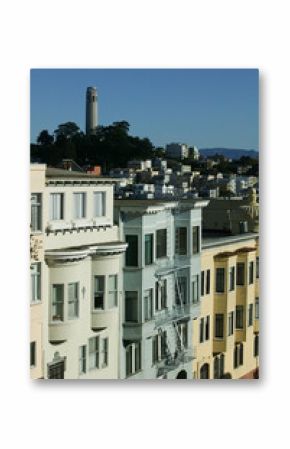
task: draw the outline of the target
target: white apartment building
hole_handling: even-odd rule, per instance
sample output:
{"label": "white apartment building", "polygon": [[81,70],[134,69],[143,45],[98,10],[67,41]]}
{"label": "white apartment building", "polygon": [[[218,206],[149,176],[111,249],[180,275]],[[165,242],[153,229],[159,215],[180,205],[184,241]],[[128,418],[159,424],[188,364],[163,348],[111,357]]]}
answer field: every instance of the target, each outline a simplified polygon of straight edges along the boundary
{"label": "white apartment building", "polygon": [[111,179],[35,165],[31,167],[32,219],[31,231],[33,242],[40,234],[43,248],[38,258],[33,257],[31,261],[31,277],[32,283],[31,296],[31,341],[32,345],[31,366],[31,376],[49,379],[115,379],[119,378],[120,334],[120,310],[122,298],[122,255],[127,245],[119,240],[119,228],[113,224],[113,184]]}
{"label": "white apartment building", "polygon": [[192,319],[197,318],[199,315],[201,214],[201,209],[207,205],[207,201],[183,201],[185,202],[154,200],[116,200],[115,205],[115,221],[119,223],[122,237],[128,244],[125,257],[124,270],[124,306],[122,314],[123,324],[123,342],[121,360],[121,377],[132,379],[161,379],[192,378],[192,367],[195,351],[191,344],[192,338]]}
{"label": "white apartment building", "polygon": [[188,145],[179,143],[171,143],[166,145],[166,153],[168,157],[178,158],[179,159],[183,159],[188,157],[189,153]]}

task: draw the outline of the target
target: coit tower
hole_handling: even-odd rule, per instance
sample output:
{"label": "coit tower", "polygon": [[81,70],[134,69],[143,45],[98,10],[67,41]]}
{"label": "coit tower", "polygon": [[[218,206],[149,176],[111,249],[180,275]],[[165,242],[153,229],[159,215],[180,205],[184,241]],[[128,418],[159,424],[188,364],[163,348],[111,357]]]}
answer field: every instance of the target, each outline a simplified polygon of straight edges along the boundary
{"label": "coit tower", "polygon": [[97,100],[97,92],[96,87],[88,87],[86,91],[86,134],[88,135],[95,134],[96,132],[96,128],[98,125],[98,121]]}

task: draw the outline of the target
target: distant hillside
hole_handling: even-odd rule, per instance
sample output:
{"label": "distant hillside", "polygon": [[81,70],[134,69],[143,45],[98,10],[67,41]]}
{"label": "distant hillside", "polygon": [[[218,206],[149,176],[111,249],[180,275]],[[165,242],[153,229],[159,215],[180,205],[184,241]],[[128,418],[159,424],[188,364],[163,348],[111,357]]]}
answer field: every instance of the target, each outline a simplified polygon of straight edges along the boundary
{"label": "distant hillside", "polygon": [[247,156],[258,159],[259,157],[259,152],[255,150],[234,149],[224,148],[207,148],[203,149],[199,149],[200,153],[204,156],[212,156],[216,154],[221,154],[231,159],[238,159],[242,157],[243,156]]}

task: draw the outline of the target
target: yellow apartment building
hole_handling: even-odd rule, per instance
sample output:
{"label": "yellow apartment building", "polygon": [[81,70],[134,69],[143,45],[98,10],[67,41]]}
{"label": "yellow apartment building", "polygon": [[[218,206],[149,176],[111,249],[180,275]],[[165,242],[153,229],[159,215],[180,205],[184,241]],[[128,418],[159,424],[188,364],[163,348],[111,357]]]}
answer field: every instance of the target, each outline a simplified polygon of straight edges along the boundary
{"label": "yellow apartment building", "polygon": [[203,238],[201,261],[200,290],[200,315],[193,323],[193,344],[196,349],[196,358],[193,364],[193,379],[249,379],[258,378],[259,374],[259,242],[257,232],[244,234],[223,236],[218,234]]}

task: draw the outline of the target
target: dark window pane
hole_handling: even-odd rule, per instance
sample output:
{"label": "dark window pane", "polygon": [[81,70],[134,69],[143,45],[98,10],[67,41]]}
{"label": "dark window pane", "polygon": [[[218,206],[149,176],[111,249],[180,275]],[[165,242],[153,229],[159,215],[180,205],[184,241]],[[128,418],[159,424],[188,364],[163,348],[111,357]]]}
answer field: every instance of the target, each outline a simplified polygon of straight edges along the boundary
{"label": "dark window pane", "polygon": [[223,293],[225,290],[225,269],[223,268],[217,268],[216,271],[216,292],[219,293]]}
{"label": "dark window pane", "polygon": [[161,230],[157,230],[156,237],[156,257],[159,258],[166,257],[167,253],[167,230],[165,229],[159,229]]}
{"label": "dark window pane", "polygon": [[127,235],[126,238],[126,243],[128,243],[128,246],[126,252],[126,266],[131,267],[137,267],[138,265],[138,236],[134,235]]}
{"label": "dark window pane", "polygon": [[138,292],[136,291],[126,291],[125,294],[125,321],[128,322],[138,322]]}
{"label": "dark window pane", "polygon": [[192,234],[193,246],[192,250],[193,254],[199,253],[199,228],[198,226],[194,226],[192,229]]}
{"label": "dark window pane", "polygon": [[36,342],[31,342],[30,345],[30,366],[32,367],[36,365]]}
{"label": "dark window pane", "polygon": [[223,338],[224,334],[223,333],[224,322],[224,318],[223,314],[216,314],[215,319],[215,337],[218,338]]}
{"label": "dark window pane", "polygon": [[245,277],[245,264],[243,263],[237,263],[237,279],[236,281],[237,285],[244,285]]}

